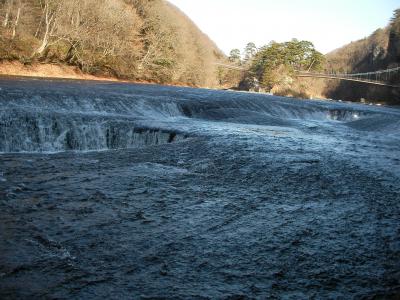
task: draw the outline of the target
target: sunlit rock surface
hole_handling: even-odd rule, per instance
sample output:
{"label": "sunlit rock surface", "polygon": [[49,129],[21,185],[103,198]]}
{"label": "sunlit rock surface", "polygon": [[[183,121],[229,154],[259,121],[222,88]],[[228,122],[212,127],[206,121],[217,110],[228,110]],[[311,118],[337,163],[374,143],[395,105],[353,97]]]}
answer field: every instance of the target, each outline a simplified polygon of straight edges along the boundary
{"label": "sunlit rock surface", "polygon": [[156,298],[183,299],[261,299],[272,298],[295,299],[350,299],[386,297],[400,293],[400,109],[332,102],[304,101],[262,95],[183,88],[91,82],[12,79],[2,78],[0,85],[0,298],[152,299]]}

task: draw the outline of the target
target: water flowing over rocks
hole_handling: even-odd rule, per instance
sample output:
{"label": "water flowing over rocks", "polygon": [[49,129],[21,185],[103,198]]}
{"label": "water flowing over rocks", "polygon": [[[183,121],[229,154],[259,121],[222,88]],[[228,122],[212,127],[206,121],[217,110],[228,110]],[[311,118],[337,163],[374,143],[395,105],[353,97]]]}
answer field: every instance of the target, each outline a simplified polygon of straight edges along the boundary
{"label": "water flowing over rocks", "polygon": [[390,298],[400,293],[400,113],[399,109],[335,102],[305,101],[264,95],[185,88],[94,82],[12,79],[0,80],[0,260],[0,298],[158,299],[359,299]]}
{"label": "water flowing over rocks", "polygon": [[48,115],[21,113],[18,111],[6,111],[2,116],[0,126],[0,151],[3,152],[51,152],[72,150],[87,151],[94,150],[123,149],[155,145],[172,142],[185,137],[173,131],[150,128],[137,127],[135,123],[128,119],[117,120],[113,117],[98,117],[66,114]]}

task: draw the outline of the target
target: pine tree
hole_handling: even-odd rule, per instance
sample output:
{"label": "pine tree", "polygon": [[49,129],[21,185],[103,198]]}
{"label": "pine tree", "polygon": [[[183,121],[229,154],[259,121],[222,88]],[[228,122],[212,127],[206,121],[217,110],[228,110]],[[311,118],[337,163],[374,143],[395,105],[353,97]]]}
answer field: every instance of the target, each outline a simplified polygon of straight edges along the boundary
{"label": "pine tree", "polygon": [[256,43],[250,42],[246,45],[244,52],[244,61],[247,62],[253,59],[253,58],[257,53],[257,48],[255,44]]}
{"label": "pine tree", "polygon": [[229,60],[231,62],[236,63],[240,63],[241,61],[241,53],[239,49],[233,49],[230,51]]}

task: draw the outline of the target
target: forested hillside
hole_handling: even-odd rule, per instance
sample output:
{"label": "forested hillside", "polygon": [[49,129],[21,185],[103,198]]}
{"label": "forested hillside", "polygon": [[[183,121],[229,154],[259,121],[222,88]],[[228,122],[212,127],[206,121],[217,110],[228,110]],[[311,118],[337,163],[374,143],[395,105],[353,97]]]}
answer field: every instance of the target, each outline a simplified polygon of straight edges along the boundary
{"label": "forested hillside", "polygon": [[[390,23],[386,28],[377,30],[367,38],[351,43],[326,55],[327,60],[326,71],[346,72],[350,73],[369,72],[400,66],[400,9],[395,11],[394,15]],[[359,83],[345,82],[329,82],[326,88],[325,94],[329,97],[336,99],[355,100],[359,100],[363,98],[370,100],[381,101],[395,103],[400,103],[400,94],[398,89],[388,88],[380,86],[367,85]],[[393,78],[393,83],[400,83],[400,78]]]}
{"label": "forested hillside", "polygon": [[0,0],[0,60],[18,60],[26,64],[32,64],[37,62],[66,64],[79,67],[83,71],[94,75],[111,76],[123,79],[142,80],[164,83],[176,83],[200,86],[215,86],[217,82],[214,62],[223,58],[223,54],[211,40],[205,35],[176,7],[164,0]]}
{"label": "forested hillside", "polygon": [[[400,9],[395,11],[392,20],[386,28],[377,30],[369,37],[349,44],[326,55],[323,55],[315,49],[312,43],[308,41],[299,41],[295,39],[289,42],[277,43],[273,41],[268,45],[258,48],[253,43],[249,43],[242,52],[238,49],[232,49],[229,59],[231,63],[243,69],[241,73],[236,70],[228,72],[228,78],[242,90],[263,90],[279,95],[300,98],[324,98],[343,99],[353,101],[359,101],[363,99],[374,102],[382,102],[396,104],[400,104],[400,90],[383,86],[369,85],[362,83],[312,78],[301,78],[296,76],[296,71],[312,71],[328,73],[355,73],[372,72],[400,66]],[[400,84],[400,78],[391,76],[392,83],[396,85]]]}
{"label": "forested hillside", "polygon": [[[229,60],[234,66],[238,67],[242,71],[232,70],[226,74],[229,80],[238,86],[238,90],[253,91],[263,91],[279,95],[300,98],[308,98],[312,97],[309,87],[304,81],[297,80],[296,75],[298,71],[320,71],[323,67],[325,62],[325,58],[323,54],[316,50],[312,42],[303,40],[293,39],[290,41],[280,43],[273,41],[259,48],[252,42],[248,43],[242,52],[238,49],[233,49],[230,53]],[[230,74],[236,74],[236,77]]]}

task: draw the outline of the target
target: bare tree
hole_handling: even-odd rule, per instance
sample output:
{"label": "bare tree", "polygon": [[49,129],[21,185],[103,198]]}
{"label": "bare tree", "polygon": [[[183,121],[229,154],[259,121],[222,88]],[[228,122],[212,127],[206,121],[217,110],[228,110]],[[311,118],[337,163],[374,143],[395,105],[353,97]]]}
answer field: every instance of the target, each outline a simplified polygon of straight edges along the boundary
{"label": "bare tree", "polygon": [[[64,0],[58,3],[58,11],[56,16],[54,25],[50,24],[47,47],[59,42],[61,46],[59,49],[66,49],[64,60],[72,64],[77,64],[82,69],[86,71],[93,71],[93,67],[98,68],[114,66],[116,64],[127,71],[135,69],[130,64],[136,61],[141,43],[138,36],[142,23],[134,7],[120,0]],[[44,38],[46,30],[44,24],[49,23],[46,18],[47,13],[44,13],[42,30]],[[44,12],[46,7],[42,6]]]}
{"label": "bare tree", "polygon": [[3,27],[5,28],[8,27],[10,17],[12,8],[13,6],[13,0],[6,0],[5,5],[5,15],[3,23]]}
{"label": "bare tree", "polygon": [[[131,78],[140,78],[166,82],[184,82],[197,85],[206,83],[214,77],[215,46],[210,43],[180,11],[165,0],[0,0],[0,25],[2,33],[0,47],[18,57],[41,56],[53,57],[72,65],[76,65],[86,72]],[[13,39],[21,43],[8,43]],[[15,44],[22,47],[15,48]]]}
{"label": "bare tree", "polygon": [[57,22],[58,14],[60,11],[60,1],[56,0],[43,0],[42,5],[45,27],[44,33],[40,47],[34,52],[40,55],[43,53],[45,49],[49,46],[50,40],[56,28]]}
{"label": "bare tree", "polygon": [[18,0],[17,7],[17,11],[14,22],[13,23],[12,35],[12,39],[14,39],[16,34],[17,27],[19,23],[22,9],[23,8],[23,4],[21,0]]}

